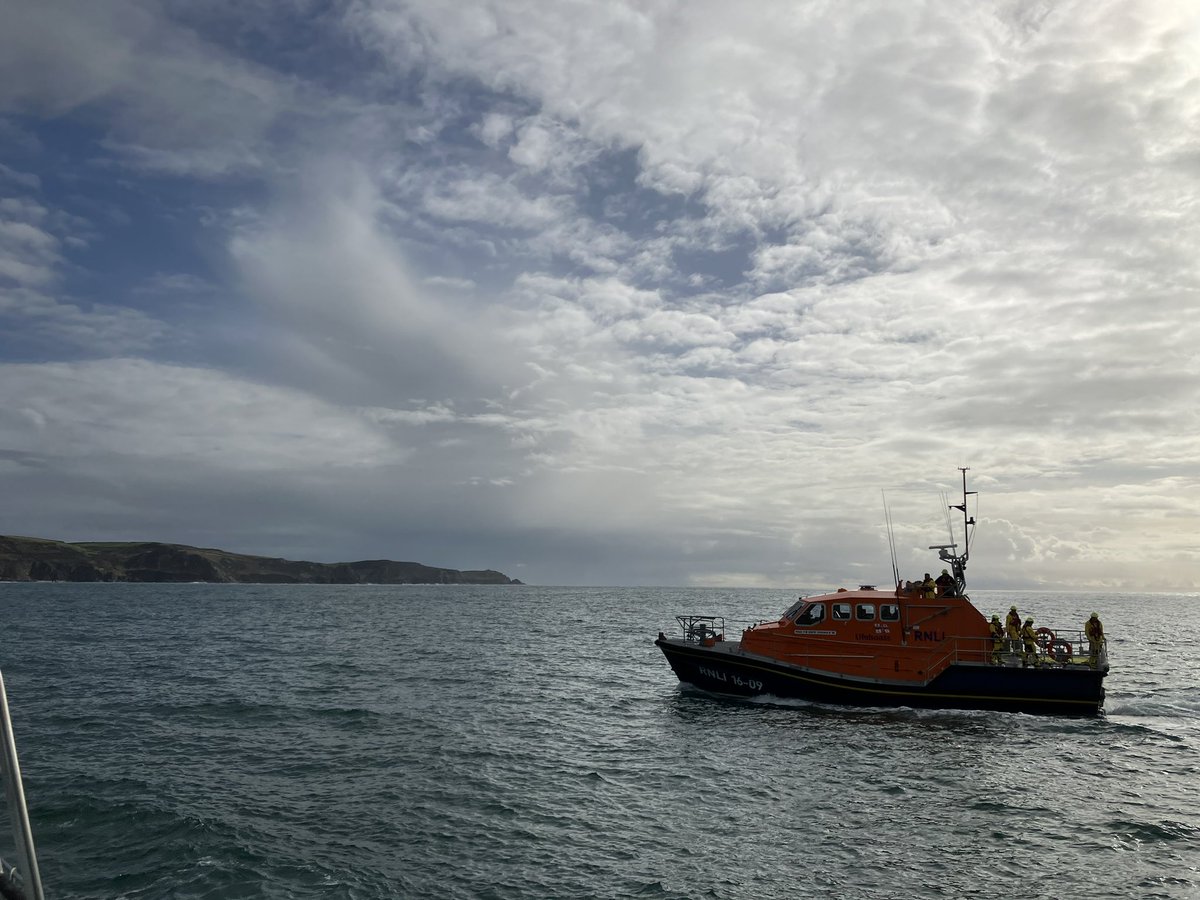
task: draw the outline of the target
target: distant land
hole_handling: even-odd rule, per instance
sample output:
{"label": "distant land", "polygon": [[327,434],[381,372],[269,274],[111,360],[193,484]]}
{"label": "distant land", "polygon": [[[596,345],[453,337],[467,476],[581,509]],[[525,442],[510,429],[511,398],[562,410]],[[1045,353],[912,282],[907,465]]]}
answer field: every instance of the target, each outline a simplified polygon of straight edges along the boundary
{"label": "distant land", "polygon": [[331,584],[522,584],[495,570],[458,570],[432,567],[413,562],[374,560],[326,564],[238,554],[221,550],[155,542],[89,542],[73,543],[19,536],[0,536],[0,581],[121,582]]}

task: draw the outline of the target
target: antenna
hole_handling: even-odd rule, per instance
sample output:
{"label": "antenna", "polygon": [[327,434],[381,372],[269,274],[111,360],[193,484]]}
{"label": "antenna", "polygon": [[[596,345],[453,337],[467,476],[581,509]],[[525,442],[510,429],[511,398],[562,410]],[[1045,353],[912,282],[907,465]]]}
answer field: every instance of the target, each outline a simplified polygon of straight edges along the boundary
{"label": "antenna", "polygon": [[886,493],[881,489],[885,516],[885,522],[887,529],[893,576],[893,583],[898,585],[900,581],[895,544],[894,533],[890,511],[886,499]]}
{"label": "antenna", "polygon": [[949,537],[949,542],[948,546],[954,546],[955,541],[953,531],[950,513],[950,507],[947,501],[947,495],[945,491],[942,491],[941,494],[943,506],[945,507],[946,526]]}

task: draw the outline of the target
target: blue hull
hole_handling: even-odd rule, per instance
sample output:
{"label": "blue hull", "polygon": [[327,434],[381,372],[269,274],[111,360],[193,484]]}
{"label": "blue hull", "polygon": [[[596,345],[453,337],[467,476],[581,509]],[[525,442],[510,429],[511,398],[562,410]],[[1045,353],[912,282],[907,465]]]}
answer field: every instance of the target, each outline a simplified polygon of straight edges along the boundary
{"label": "blue hull", "polygon": [[1019,668],[964,663],[952,665],[926,685],[853,678],[773,661],[764,657],[729,652],[728,645],[706,648],[694,642],[661,638],[655,641],[681,681],[718,693],[745,696],[768,695],[842,705],[990,710],[1058,715],[1093,716],[1100,713],[1105,697],[1103,682],[1106,671],[1087,668]]}

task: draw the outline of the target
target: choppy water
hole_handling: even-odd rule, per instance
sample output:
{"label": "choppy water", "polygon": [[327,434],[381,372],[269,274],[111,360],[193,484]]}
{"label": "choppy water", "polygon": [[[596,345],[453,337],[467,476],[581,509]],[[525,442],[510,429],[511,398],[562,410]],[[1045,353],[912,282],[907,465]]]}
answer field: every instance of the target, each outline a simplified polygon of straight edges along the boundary
{"label": "choppy water", "polygon": [[[0,584],[5,674],[44,884],[54,898],[551,898],[1200,897],[1200,691],[1196,683],[1195,596],[973,594],[985,611],[1004,611],[1012,600],[1043,623],[1079,627],[1093,608],[1105,621],[1113,664],[1105,718],[1079,721],[990,713],[853,710],[800,703],[722,700],[680,687],[651,639],[680,612],[723,613],[742,622],[776,616],[794,595],[779,592],[458,587],[331,587]],[[0,853],[11,858],[11,836],[5,827]]]}

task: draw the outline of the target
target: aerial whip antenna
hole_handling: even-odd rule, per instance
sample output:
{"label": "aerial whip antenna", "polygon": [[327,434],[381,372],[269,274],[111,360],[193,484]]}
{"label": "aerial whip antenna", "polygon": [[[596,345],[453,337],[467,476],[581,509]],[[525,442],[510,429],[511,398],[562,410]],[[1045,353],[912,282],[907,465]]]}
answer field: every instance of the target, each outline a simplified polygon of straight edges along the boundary
{"label": "aerial whip antenna", "polygon": [[889,507],[886,500],[886,493],[881,490],[881,495],[883,499],[886,526],[888,535],[889,545],[893,575],[893,581],[897,586],[901,582],[898,569],[893,526]]}

